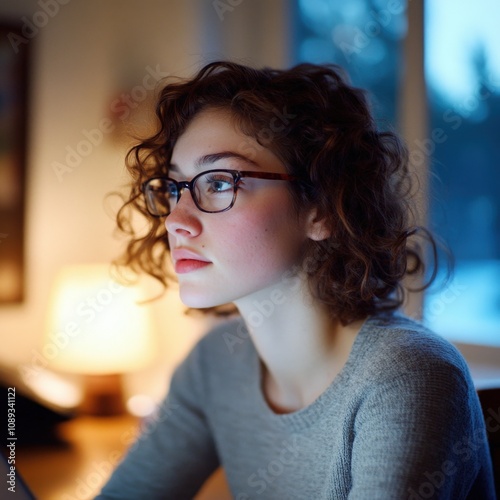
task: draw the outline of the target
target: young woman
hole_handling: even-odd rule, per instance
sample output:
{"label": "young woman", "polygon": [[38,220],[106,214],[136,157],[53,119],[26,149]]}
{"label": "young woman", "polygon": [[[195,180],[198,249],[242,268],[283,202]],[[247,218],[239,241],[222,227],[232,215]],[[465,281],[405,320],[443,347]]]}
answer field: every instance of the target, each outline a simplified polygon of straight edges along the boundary
{"label": "young woman", "polygon": [[[130,197],[119,216],[119,224],[131,233],[126,263],[150,274],[165,284],[175,273],[183,303],[192,308],[211,308],[233,303],[239,314],[205,336],[174,373],[166,400],[102,491],[99,499],[191,499],[218,465],[223,467],[234,499],[349,499],[493,498],[490,463],[482,414],[467,366],[454,346],[397,312],[404,299],[402,281],[406,274],[423,271],[423,261],[411,242],[418,230],[409,224],[407,153],[394,133],[378,131],[363,92],[349,85],[337,67],[305,64],[286,70],[255,69],[220,61],[206,66],[192,80],[171,82],[162,90],[157,109],[159,132],[133,149],[128,162],[133,179]],[[131,206],[149,219],[149,233],[137,236],[128,225]]]}

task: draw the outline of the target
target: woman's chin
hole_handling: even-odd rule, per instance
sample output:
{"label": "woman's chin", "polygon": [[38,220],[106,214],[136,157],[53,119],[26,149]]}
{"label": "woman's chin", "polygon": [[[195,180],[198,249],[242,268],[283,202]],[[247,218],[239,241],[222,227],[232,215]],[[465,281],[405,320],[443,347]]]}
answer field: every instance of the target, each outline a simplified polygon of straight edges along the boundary
{"label": "woman's chin", "polygon": [[214,297],[210,297],[205,295],[201,295],[183,292],[181,288],[180,293],[180,299],[182,303],[186,306],[190,308],[197,309],[203,309],[215,307],[226,304],[228,302],[225,302],[214,300]]}

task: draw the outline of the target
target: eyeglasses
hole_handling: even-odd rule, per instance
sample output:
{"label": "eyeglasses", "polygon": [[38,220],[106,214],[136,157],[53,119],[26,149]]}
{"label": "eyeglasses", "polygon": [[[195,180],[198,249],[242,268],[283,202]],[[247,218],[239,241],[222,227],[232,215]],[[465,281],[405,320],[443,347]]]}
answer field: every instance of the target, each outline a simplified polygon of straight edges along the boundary
{"label": "eyeglasses", "polygon": [[161,217],[169,215],[179,201],[182,194],[185,189],[189,190],[196,206],[201,211],[207,213],[217,213],[227,211],[234,205],[239,185],[242,178],[247,177],[271,180],[294,181],[296,177],[286,174],[263,172],[228,170],[208,170],[197,175],[190,181],[177,181],[168,177],[162,176],[153,177],[145,181],[141,187],[145,197],[147,210],[152,216]]}

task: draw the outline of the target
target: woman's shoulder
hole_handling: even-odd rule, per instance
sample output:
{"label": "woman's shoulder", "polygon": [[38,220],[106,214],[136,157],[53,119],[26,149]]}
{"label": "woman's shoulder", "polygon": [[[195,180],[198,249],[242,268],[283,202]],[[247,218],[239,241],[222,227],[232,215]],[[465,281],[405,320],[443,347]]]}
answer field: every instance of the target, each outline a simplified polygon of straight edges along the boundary
{"label": "woman's shoulder", "polygon": [[366,364],[374,371],[385,377],[397,376],[402,373],[418,374],[433,373],[434,376],[439,373],[453,374],[469,382],[470,377],[467,365],[459,350],[447,340],[429,329],[421,323],[403,315],[388,315],[369,318],[360,332],[359,349],[353,351],[353,356],[358,358],[358,364]]}

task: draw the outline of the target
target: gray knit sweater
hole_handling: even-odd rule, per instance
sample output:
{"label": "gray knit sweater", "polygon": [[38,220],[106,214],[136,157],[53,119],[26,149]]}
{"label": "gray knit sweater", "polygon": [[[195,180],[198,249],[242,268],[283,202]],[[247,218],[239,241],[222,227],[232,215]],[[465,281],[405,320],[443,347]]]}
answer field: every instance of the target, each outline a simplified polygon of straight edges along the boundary
{"label": "gray knit sweater", "polygon": [[139,500],[168,499],[179,500],[192,498],[210,474],[220,465],[224,467],[232,494],[236,500],[259,499],[287,500],[356,499],[475,499],[494,499],[491,467],[480,406],[464,360],[453,346],[409,319],[391,316],[368,319],[357,336],[347,363],[325,392],[309,406],[297,412],[279,415],[270,410],[261,391],[259,357],[240,320],[231,321],[217,328],[202,339],[174,374],[168,396],[155,416],[145,424],[142,435],[116,470],[98,498]]}

